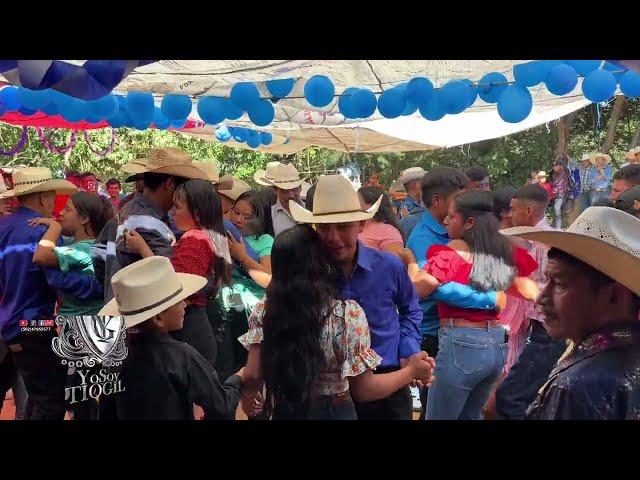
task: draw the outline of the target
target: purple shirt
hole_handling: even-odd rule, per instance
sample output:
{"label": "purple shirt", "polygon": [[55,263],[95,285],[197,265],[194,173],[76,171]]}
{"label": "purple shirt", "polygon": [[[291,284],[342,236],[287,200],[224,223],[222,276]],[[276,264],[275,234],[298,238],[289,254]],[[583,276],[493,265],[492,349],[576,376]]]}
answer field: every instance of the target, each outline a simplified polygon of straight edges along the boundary
{"label": "purple shirt", "polygon": [[421,336],[420,327],[422,320],[422,311],[418,303],[418,298],[406,269],[398,257],[389,253],[371,249],[358,242],[357,263],[349,279],[341,277],[338,285],[344,299],[353,299],[362,307],[366,315],[371,334],[371,346],[383,359],[380,367],[399,367],[399,360],[410,356],[420,351]]}

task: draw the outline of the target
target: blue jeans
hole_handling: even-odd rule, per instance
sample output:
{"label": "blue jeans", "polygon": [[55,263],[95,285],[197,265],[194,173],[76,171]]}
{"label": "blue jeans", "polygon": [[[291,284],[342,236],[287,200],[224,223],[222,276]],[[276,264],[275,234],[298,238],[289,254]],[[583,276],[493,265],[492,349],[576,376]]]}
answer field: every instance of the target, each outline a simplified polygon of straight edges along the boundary
{"label": "blue jeans", "polygon": [[591,206],[591,201],[590,194],[589,190],[584,192],[580,193],[576,200],[576,206],[578,210],[578,214],[580,214],[585,210]]}
{"label": "blue jeans", "polygon": [[562,228],[562,209],[564,201],[563,197],[553,199],[553,228],[560,229]]}
{"label": "blue jeans", "polygon": [[589,191],[590,197],[590,205],[592,205],[599,199],[604,197],[605,198],[609,198],[610,194],[610,190],[597,190],[593,189]]}
{"label": "blue jeans", "polygon": [[504,367],[507,355],[507,345],[505,341],[505,329],[501,327],[478,328],[443,327],[439,328],[439,350],[436,359],[435,380],[429,389],[426,408],[426,420],[483,420],[482,410],[488,399],[495,383]]}

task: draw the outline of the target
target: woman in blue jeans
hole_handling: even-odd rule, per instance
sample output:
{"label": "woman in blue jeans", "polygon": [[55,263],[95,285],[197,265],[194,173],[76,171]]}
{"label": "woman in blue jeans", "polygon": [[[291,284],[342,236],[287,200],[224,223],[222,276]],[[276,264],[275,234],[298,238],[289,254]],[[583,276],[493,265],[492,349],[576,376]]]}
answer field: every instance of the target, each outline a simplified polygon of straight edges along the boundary
{"label": "woman in blue jeans", "polygon": [[[419,296],[423,298],[433,292],[440,284],[452,281],[469,285],[480,291],[504,291],[532,299],[538,294],[535,283],[527,277],[538,267],[536,261],[522,248],[513,246],[509,239],[499,234],[499,223],[492,211],[493,204],[490,192],[471,191],[460,194],[452,203],[444,224],[452,241],[447,245],[433,245],[427,253],[428,262],[421,272],[415,264],[410,265],[410,274]],[[461,309],[439,302],[437,306],[440,318],[439,351],[436,358],[435,379],[428,393],[425,420],[482,420],[482,410],[503,367],[507,356],[506,331],[501,325],[497,314],[483,310]]]}

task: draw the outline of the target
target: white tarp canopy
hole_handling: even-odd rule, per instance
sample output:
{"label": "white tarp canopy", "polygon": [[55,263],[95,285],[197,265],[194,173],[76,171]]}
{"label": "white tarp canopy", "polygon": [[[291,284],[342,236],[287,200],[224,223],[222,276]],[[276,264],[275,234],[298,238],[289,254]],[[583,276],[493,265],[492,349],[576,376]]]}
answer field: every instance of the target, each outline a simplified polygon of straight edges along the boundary
{"label": "white tarp canopy", "polygon": [[[258,149],[278,153],[291,153],[311,145],[316,145],[342,151],[378,152],[424,150],[455,146],[508,135],[557,119],[591,103],[581,95],[581,79],[573,91],[561,97],[551,94],[543,84],[531,88],[534,104],[532,113],[522,122],[515,124],[506,123],[499,117],[495,105],[484,103],[479,97],[472,107],[457,115],[448,115],[436,122],[427,121],[417,112],[412,116],[386,120],[377,113],[365,121],[346,119],[338,112],[337,97],[327,108],[315,109],[304,100],[303,88],[306,80],[316,74],[328,75],[333,81],[338,95],[348,87],[367,87],[378,93],[417,76],[427,76],[437,88],[452,79],[467,79],[478,81],[488,72],[500,72],[513,81],[512,66],[527,60],[241,60],[162,60],[136,69],[117,86],[116,93],[131,91],[143,91],[155,93],[158,101],[166,93],[179,93],[191,95],[195,99],[209,95],[228,97],[232,86],[241,81],[255,81],[263,97],[270,97],[265,85],[266,80],[282,78],[294,78],[296,82],[290,98],[279,100],[275,106],[275,119],[268,127],[260,128],[252,124],[246,114],[238,120],[225,122],[230,126],[240,126],[274,133],[273,144]],[[213,125],[184,131],[215,142]],[[199,119],[195,107],[190,118]],[[247,148],[246,144],[240,144],[230,141],[231,145]]]}

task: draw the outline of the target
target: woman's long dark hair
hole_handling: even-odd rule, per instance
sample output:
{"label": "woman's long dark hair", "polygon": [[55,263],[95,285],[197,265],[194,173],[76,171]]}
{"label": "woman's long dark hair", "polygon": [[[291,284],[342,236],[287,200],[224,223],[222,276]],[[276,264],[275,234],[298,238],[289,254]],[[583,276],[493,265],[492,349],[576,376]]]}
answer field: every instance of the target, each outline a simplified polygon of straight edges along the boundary
{"label": "woman's long dark hair", "polygon": [[359,188],[358,192],[366,203],[371,205],[375,203],[382,194],[383,197],[380,206],[376,214],[374,215],[373,220],[394,226],[399,231],[403,237],[404,242],[405,241],[404,234],[397,221],[396,215],[394,215],[391,202],[387,194],[381,189],[377,187],[365,187],[367,186]]}
{"label": "woman's long dark hair", "polygon": [[467,243],[473,255],[473,265],[470,277],[470,286],[481,291],[505,290],[510,287],[516,275],[516,270],[514,265],[512,244],[509,239],[499,233],[499,222],[493,212],[492,193],[483,191],[468,191],[457,196],[454,202],[454,210],[460,213],[465,221],[472,217],[476,220],[473,228],[466,230],[461,239]]}
{"label": "woman's long dark hair", "polygon": [[275,405],[278,410],[287,412],[287,418],[304,418],[308,410],[314,384],[324,366],[325,358],[320,342],[321,332],[327,317],[331,312],[333,301],[337,296],[332,276],[322,250],[320,240],[316,232],[309,225],[298,225],[281,233],[274,242],[271,255],[272,267],[272,279],[266,290],[266,306],[263,321],[264,338],[262,344],[261,363],[266,389],[265,408],[267,414],[271,414]]}
{"label": "woman's long dark hair", "polygon": [[[181,200],[185,201],[190,212],[200,229],[207,230],[212,230],[226,237],[223,220],[221,200],[212,183],[208,181],[199,179],[193,179],[185,182],[178,186],[176,190],[176,194]],[[231,266],[220,256],[216,256],[214,262],[213,269],[217,279],[220,279],[224,285],[231,285]]]}
{"label": "woman's long dark hair", "polygon": [[[110,201],[99,195],[96,195],[85,192],[77,192],[70,197],[73,204],[79,216],[87,218],[94,236],[98,236],[107,222],[113,217],[113,209]],[[85,233],[89,234],[85,226]]]}

